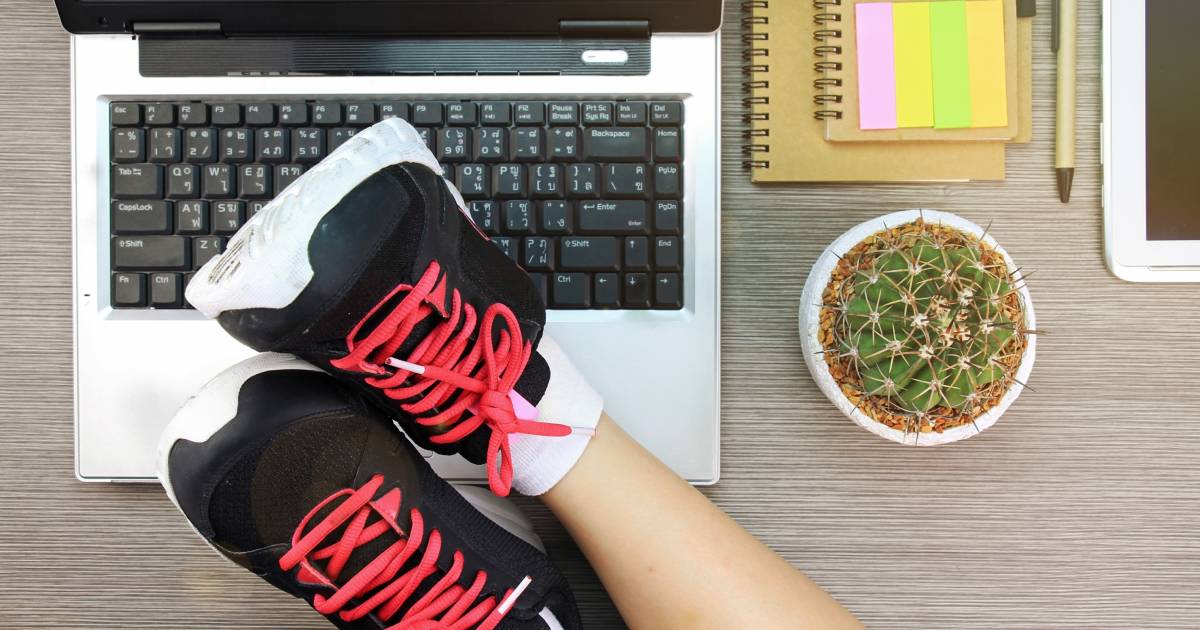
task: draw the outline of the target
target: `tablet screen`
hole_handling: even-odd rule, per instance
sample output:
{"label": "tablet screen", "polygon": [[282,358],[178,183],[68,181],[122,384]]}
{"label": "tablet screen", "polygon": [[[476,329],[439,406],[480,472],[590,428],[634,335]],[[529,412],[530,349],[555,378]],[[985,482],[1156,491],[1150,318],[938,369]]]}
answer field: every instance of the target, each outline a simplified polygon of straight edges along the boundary
{"label": "tablet screen", "polygon": [[1146,4],[1147,78],[1146,126],[1147,156],[1147,240],[1200,240],[1200,35],[1200,0],[1148,0]]}

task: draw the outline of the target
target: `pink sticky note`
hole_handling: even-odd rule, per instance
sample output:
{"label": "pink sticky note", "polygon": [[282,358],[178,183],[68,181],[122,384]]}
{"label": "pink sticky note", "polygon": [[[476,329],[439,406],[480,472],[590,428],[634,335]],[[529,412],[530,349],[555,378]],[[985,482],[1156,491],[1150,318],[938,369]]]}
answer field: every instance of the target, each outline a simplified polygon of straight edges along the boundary
{"label": "pink sticky note", "polygon": [[856,22],[859,112],[859,125],[861,129],[895,129],[897,124],[893,23],[892,3],[861,3],[856,5]]}

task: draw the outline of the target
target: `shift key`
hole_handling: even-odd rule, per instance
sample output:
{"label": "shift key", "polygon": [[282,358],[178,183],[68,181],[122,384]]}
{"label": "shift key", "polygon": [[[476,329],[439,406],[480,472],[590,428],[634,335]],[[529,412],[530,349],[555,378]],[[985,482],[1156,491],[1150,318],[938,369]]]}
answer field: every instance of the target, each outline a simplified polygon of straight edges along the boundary
{"label": "shift key", "polygon": [[190,270],[188,239],[180,236],[144,236],[142,237],[116,237],[112,239],[113,269],[119,271],[149,271]]}
{"label": "shift key", "polygon": [[565,237],[560,240],[559,252],[560,256],[560,269],[567,270],[583,270],[614,271],[618,270],[619,255],[618,238],[609,236],[603,237]]}
{"label": "shift key", "polygon": [[113,197],[117,199],[161,199],[163,195],[163,169],[162,165],[146,164],[113,165]]}

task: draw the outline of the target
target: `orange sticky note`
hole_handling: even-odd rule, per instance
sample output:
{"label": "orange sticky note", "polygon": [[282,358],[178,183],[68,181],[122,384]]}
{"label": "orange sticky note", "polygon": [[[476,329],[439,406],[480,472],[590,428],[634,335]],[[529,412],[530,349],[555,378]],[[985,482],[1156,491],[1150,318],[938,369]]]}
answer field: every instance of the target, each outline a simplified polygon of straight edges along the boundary
{"label": "orange sticky note", "polygon": [[967,52],[968,59],[971,118],[971,126],[979,128],[992,127],[1004,127],[1008,125],[1004,28],[1004,9],[1001,0],[970,0],[966,4]]}

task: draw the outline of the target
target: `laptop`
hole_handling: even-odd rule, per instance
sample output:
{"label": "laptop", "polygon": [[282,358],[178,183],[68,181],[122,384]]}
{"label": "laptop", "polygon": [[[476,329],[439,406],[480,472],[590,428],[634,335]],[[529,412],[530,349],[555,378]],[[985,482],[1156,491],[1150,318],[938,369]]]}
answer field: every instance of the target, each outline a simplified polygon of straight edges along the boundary
{"label": "laptop", "polygon": [[[239,226],[297,177],[358,131],[386,117],[403,117],[416,127],[462,192],[472,217],[502,250],[529,271],[548,302],[548,329],[606,399],[606,409],[625,429],[687,480],[703,485],[717,481],[719,465],[719,50],[720,0],[313,0],[303,1],[57,0],[61,21],[72,34],[72,78],[76,475],[83,481],[150,481],[158,434],[184,400],[215,374],[251,353],[188,306],[182,295],[191,273],[219,251]],[[430,455],[436,469],[449,480],[484,479],[482,469],[455,458]]]}

